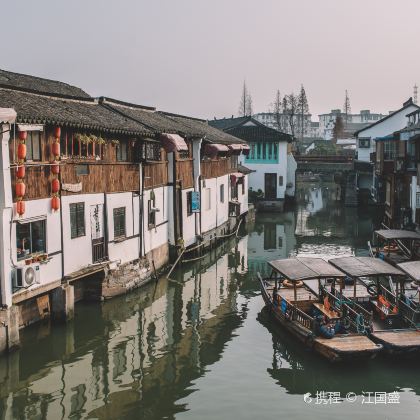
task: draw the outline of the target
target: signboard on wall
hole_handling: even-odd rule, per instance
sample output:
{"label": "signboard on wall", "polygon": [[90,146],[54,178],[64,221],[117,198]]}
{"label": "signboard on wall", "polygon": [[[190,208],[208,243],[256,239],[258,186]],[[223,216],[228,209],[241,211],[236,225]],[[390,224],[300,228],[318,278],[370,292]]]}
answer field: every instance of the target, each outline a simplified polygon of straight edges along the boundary
{"label": "signboard on wall", "polygon": [[200,212],[200,193],[196,191],[193,191],[192,194],[192,204],[191,208],[193,213]]}

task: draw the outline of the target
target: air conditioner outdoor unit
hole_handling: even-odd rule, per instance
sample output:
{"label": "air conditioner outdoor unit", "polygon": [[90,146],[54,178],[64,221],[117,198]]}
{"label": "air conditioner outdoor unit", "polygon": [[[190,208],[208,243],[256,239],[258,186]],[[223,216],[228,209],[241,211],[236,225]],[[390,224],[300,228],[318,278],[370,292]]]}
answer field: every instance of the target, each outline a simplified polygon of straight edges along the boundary
{"label": "air conditioner outdoor unit", "polygon": [[33,264],[27,265],[20,267],[16,268],[14,276],[14,280],[13,284],[15,288],[27,288],[35,284],[40,284],[40,266],[37,262]]}

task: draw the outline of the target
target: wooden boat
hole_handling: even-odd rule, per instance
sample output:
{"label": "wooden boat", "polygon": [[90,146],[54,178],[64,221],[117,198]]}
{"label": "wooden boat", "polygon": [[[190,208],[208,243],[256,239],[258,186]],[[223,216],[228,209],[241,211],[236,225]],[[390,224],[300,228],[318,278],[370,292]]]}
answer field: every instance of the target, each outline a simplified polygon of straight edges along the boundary
{"label": "wooden boat", "polygon": [[371,256],[379,258],[393,265],[408,261],[416,260],[420,259],[420,234],[414,231],[393,229],[382,229],[374,231],[372,242],[368,242],[369,251]]}
{"label": "wooden boat", "polygon": [[[345,275],[322,259],[315,258],[300,257],[273,261],[268,263],[272,269],[271,277],[263,279],[258,272],[258,277],[264,302],[277,323],[308,347],[329,360],[335,362],[359,358],[373,358],[381,350],[382,346],[375,343],[362,333],[358,333],[354,328],[359,313],[344,303],[340,308],[331,301],[332,295],[321,296],[312,289],[316,285],[321,286],[322,282],[343,280]],[[321,326],[318,319],[319,314],[326,319],[346,328],[331,335],[326,335]],[[369,324],[370,320],[365,321]]]}
{"label": "wooden boat", "polygon": [[416,328],[420,317],[419,310],[407,296],[405,292],[406,274],[398,268],[378,258],[366,257],[341,257],[329,259],[329,263],[344,273],[353,281],[353,285],[344,290],[342,295],[369,310],[373,310],[373,327],[369,334],[370,339],[384,346],[384,351],[390,354],[418,354],[420,350],[420,331]]}

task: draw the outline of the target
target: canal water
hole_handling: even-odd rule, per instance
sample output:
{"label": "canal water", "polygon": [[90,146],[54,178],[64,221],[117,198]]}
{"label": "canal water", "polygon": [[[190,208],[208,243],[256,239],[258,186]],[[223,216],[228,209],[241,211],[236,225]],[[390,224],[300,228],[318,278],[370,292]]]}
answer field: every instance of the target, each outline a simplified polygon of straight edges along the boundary
{"label": "canal water", "polygon": [[179,267],[170,280],[162,279],[130,294],[99,304],[79,303],[76,307],[75,321],[66,325],[39,324],[23,331],[21,350],[0,358],[0,419],[77,419],[82,418],[115,419],[294,419],[419,419],[420,399],[420,370],[418,361],[406,362],[381,357],[367,363],[348,365],[331,365],[319,357],[299,347],[293,339],[279,331],[264,311],[254,274],[266,271],[266,261],[291,255],[367,255],[366,243],[381,218],[380,212],[344,208],[337,198],[339,192],[334,184],[312,185],[303,183],[299,188],[296,207],[282,214],[259,214],[254,225],[242,231],[240,237],[224,244],[197,263]]}

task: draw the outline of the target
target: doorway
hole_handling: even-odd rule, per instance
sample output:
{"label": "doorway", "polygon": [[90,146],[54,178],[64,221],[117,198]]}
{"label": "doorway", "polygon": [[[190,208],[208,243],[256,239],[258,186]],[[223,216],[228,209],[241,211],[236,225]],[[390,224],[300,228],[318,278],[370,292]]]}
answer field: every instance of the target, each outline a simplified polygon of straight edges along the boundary
{"label": "doorway", "polygon": [[265,199],[268,200],[276,200],[277,198],[277,174],[275,173],[266,173],[265,176]]}

